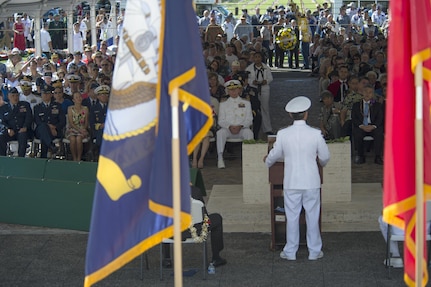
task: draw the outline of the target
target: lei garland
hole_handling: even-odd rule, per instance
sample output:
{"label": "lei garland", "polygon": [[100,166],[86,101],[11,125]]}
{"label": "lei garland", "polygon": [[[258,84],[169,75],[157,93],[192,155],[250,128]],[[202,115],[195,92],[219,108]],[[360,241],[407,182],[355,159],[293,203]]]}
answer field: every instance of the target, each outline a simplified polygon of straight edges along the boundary
{"label": "lei garland", "polygon": [[209,218],[205,213],[200,235],[197,235],[197,230],[193,225],[193,224],[190,225],[189,230],[191,234],[193,240],[197,243],[201,243],[205,241],[206,241],[208,234],[208,228],[210,224],[210,222]]}
{"label": "lei garland", "polygon": [[283,28],[278,31],[276,38],[276,42],[281,49],[286,50],[290,50],[294,49],[296,44],[298,40],[296,36],[295,32],[292,28],[288,27],[289,28]]}

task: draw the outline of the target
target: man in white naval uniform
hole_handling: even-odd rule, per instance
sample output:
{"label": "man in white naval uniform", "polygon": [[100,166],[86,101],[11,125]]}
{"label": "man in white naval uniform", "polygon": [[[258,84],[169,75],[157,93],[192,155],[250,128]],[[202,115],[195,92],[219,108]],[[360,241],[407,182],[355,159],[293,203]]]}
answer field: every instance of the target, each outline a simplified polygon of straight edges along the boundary
{"label": "man in white naval uniform", "polygon": [[262,128],[263,132],[269,135],[273,135],[271,122],[270,117],[269,107],[270,91],[270,83],[274,80],[270,69],[267,65],[262,62],[263,58],[262,53],[256,52],[254,56],[254,63],[248,66],[246,69],[249,73],[248,77],[250,86],[257,88],[259,96],[258,96],[261,103],[262,123]]}
{"label": "man in white naval uniform", "polygon": [[219,107],[218,124],[221,128],[217,132],[216,140],[217,144],[218,162],[218,168],[225,168],[225,164],[223,158],[223,153],[227,138],[240,138],[244,140],[249,140],[253,139],[253,133],[250,127],[252,124],[253,119],[251,105],[249,101],[245,100],[240,97],[242,86],[240,81],[236,80],[230,80],[224,84],[230,97],[225,102],[221,102]]}
{"label": "man in white naval uniform", "polygon": [[286,244],[280,255],[281,259],[296,260],[296,255],[299,245],[299,218],[302,207],[304,207],[306,214],[306,223],[307,227],[306,236],[309,253],[308,260],[316,260],[323,257],[321,237],[319,227],[320,203],[320,189],[321,183],[318,165],[316,160],[316,156],[321,166],[325,166],[329,162],[330,154],[328,148],[320,131],[309,126],[306,123],[311,102],[307,97],[300,96],[293,99],[286,105],[285,109],[294,120],[293,125],[278,132],[273,149],[263,158],[266,164],[269,168],[278,160],[284,159],[284,179],[283,183],[284,197],[284,203],[286,219]]}

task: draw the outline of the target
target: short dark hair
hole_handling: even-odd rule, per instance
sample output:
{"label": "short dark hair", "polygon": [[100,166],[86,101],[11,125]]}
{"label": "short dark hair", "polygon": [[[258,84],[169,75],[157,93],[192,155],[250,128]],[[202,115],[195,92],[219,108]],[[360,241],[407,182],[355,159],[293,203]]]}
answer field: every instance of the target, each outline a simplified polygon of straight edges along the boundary
{"label": "short dark hair", "polygon": [[300,120],[304,119],[305,115],[307,111],[303,111],[305,112],[294,113],[290,113],[291,116],[293,120]]}

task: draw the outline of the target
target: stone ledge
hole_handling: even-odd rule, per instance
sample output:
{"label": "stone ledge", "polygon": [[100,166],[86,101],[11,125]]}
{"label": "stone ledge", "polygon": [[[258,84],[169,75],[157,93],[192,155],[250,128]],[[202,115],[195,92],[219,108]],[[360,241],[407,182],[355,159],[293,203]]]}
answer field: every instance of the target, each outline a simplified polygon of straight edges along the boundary
{"label": "stone ledge", "polygon": [[[329,232],[368,231],[375,231],[379,230],[377,219],[381,213],[382,205],[382,192],[380,183],[356,183],[352,185],[352,202],[342,202],[322,203],[322,232]],[[214,185],[209,195],[207,206],[208,211],[220,213],[223,217],[224,232],[270,232],[270,208],[269,204],[244,204],[242,194],[242,185]]]}

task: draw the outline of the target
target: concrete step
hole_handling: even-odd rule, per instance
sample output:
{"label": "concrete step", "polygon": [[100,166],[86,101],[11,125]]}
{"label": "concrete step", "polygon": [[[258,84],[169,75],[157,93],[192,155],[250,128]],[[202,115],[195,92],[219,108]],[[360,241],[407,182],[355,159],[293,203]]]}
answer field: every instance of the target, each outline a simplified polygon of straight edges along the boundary
{"label": "concrete step", "polygon": [[[377,220],[382,210],[382,192],[380,183],[356,183],[352,185],[352,202],[332,202],[324,203],[322,207],[322,232],[370,231],[379,231]],[[271,231],[270,220],[270,206],[263,204],[243,204],[242,185],[214,185],[212,190],[208,192],[207,208],[209,212],[216,212],[221,214],[223,218],[224,232],[264,232],[268,233]]]}

